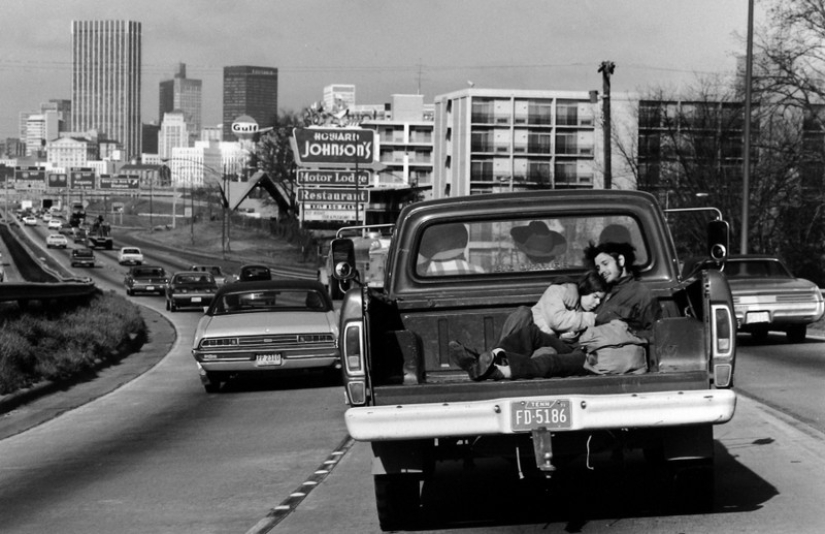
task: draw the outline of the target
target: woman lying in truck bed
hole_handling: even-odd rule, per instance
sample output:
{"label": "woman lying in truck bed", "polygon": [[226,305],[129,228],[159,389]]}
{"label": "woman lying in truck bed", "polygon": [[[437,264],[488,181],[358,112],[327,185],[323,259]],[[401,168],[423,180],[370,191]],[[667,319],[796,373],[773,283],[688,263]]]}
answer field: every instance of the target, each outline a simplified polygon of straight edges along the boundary
{"label": "woman lying in truck bed", "polygon": [[633,267],[635,259],[634,247],[628,243],[609,242],[596,245],[591,243],[585,252],[586,261],[593,264],[600,275],[610,288],[610,292],[597,310],[596,324],[586,330],[579,342],[568,350],[558,339],[542,331],[535,324],[531,323],[507,336],[493,350],[479,354],[456,342],[450,344],[451,360],[466,371],[473,380],[498,379],[540,378],[594,374],[644,373],[647,369],[645,349],[655,321],[660,313],[657,303],[646,287],[637,282]]}

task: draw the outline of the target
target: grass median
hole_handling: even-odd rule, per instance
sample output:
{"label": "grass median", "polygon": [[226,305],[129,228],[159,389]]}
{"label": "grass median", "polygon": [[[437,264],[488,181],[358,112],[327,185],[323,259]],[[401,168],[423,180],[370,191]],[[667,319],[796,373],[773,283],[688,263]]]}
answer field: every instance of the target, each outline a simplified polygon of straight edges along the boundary
{"label": "grass median", "polygon": [[91,371],[103,364],[115,362],[127,353],[137,349],[147,339],[147,328],[137,306],[113,292],[99,292],[85,302],[56,301],[48,302],[32,302],[22,308],[15,303],[0,303],[0,395],[6,395],[41,382],[70,379]]}

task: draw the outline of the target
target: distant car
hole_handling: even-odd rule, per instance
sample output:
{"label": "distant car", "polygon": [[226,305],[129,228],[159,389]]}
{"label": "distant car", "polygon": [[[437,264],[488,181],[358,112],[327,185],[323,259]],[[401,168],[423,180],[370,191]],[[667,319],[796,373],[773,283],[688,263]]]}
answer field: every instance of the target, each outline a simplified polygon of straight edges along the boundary
{"label": "distant car", "polygon": [[50,222],[52,218],[51,213],[47,211],[42,213],[41,218],[44,222]]}
{"label": "distant car", "polygon": [[37,224],[37,218],[32,215],[28,215],[23,217],[23,221],[24,225],[29,226],[36,226]]}
{"label": "distant car", "polygon": [[217,265],[208,265],[198,264],[196,265],[191,265],[189,268],[190,271],[205,272],[210,273],[218,286],[221,286],[228,281],[227,279],[227,275],[223,273],[221,267]]}
{"label": "distant car", "polygon": [[87,234],[87,229],[83,227],[76,227],[72,229],[73,239],[74,243],[84,243],[85,245]]}
{"label": "distant car", "polygon": [[793,343],[803,342],[806,338],[807,325],[820,319],[825,311],[825,303],[820,288],[810,281],[794,277],[784,264],[776,257],[764,255],[731,255],[724,266],[724,272],[729,282],[737,320],[740,331],[748,332],[757,339],[764,339],[770,330],[786,331],[787,340]]}
{"label": "distant car", "polygon": [[53,218],[48,221],[47,228],[50,230],[59,230],[61,229],[63,224],[61,220],[54,218]]}
{"label": "distant car", "polygon": [[96,263],[94,250],[86,248],[76,248],[71,250],[71,266],[91,267],[94,268]]}
{"label": "distant car", "polygon": [[247,264],[241,266],[236,280],[240,282],[261,281],[272,280],[272,274],[270,269],[268,266],[261,264]]}
{"label": "distant car", "polygon": [[205,390],[209,393],[218,391],[221,384],[234,374],[301,371],[309,369],[330,370],[340,368],[340,358],[337,346],[338,328],[332,301],[322,285],[318,281],[304,280],[278,280],[227,284],[220,288],[212,303],[198,323],[193,342],[193,352]]}
{"label": "distant car", "polygon": [[169,281],[165,289],[166,301],[166,309],[172,312],[176,311],[180,308],[202,308],[211,304],[218,287],[214,278],[210,273],[194,271],[176,272]]}
{"label": "distant car", "polygon": [[122,247],[118,254],[118,262],[122,265],[141,265],[144,261],[144,257],[140,248],[134,247]]}
{"label": "distant car", "polygon": [[60,248],[67,248],[69,244],[67,238],[63,235],[58,233],[54,233],[47,236],[46,241],[47,248],[53,248],[51,247]]}
{"label": "distant car", "polygon": [[145,265],[140,265],[131,267],[124,280],[124,284],[127,295],[131,296],[137,293],[155,293],[160,295],[164,295],[168,281],[167,274],[164,268],[159,266]]}

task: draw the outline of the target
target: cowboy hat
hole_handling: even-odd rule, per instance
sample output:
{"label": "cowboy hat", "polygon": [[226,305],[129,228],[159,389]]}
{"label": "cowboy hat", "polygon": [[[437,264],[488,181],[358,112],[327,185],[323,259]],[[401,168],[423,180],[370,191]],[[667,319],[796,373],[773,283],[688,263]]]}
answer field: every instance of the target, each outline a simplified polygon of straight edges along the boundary
{"label": "cowboy hat", "polygon": [[419,251],[422,256],[437,261],[443,261],[456,258],[462,255],[468,243],[468,233],[465,225],[458,222],[430,227],[425,233]]}
{"label": "cowboy hat", "polygon": [[548,261],[561,254],[566,250],[566,240],[560,233],[550,230],[544,222],[540,221],[532,221],[528,225],[513,227],[510,232],[518,249],[528,256],[531,261],[538,262]]}

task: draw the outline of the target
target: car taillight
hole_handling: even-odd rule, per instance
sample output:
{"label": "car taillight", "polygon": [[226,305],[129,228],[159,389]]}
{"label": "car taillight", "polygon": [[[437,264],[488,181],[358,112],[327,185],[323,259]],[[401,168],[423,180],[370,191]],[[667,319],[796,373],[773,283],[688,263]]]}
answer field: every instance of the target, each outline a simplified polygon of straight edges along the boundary
{"label": "car taillight", "polygon": [[735,342],[736,330],[733,323],[733,313],[727,305],[711,305],[712,321],[712,368],[715,386],[719,388],[732,387],[733,363],[735,351]]}
{"label": "car taillight", "polygon": [[342,357],[347,373],[352,376],[363,376],[364,372],[362,334],[362,324],[358,322],[346,324],[343,337]]}

